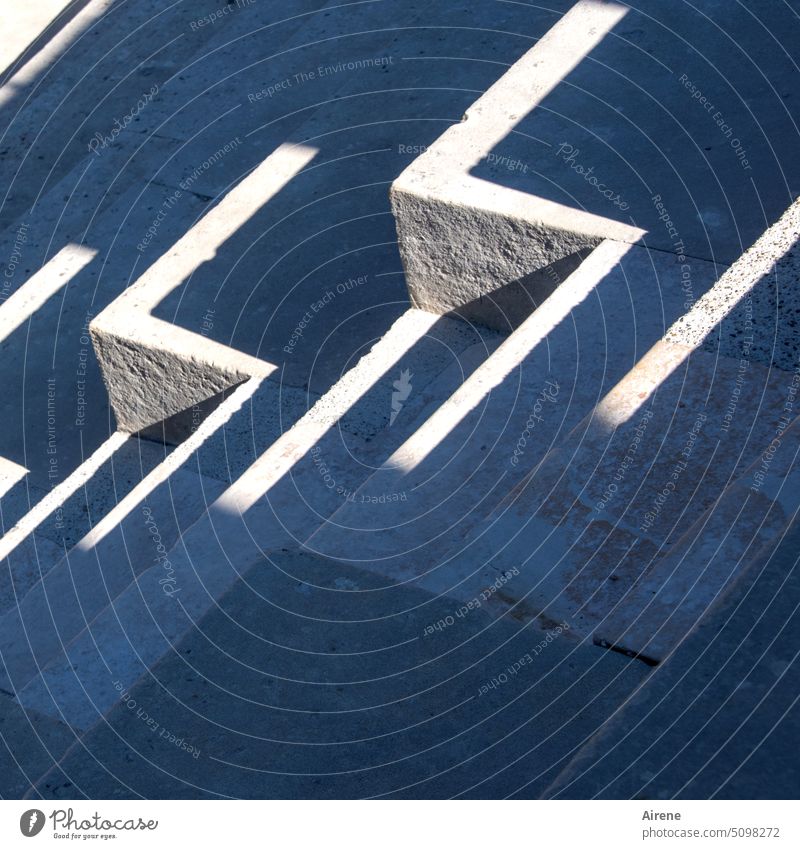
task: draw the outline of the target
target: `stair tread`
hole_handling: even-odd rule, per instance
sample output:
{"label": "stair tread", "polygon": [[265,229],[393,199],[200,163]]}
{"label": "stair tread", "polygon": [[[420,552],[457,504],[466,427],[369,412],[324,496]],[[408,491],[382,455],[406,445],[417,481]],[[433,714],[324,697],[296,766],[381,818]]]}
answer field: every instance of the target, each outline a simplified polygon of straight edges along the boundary
{"label": "stair tread", "polygon": [[[609,724],[575,758],[544,795],[549,798],[752,799],[794,798],[798,767],[791,748],[778,742],[797,738],[800,726],[796,697],[800,670],[796,651],[800,634],[800,584],[797,571],[798,527],[794,516],[765,560],[702,622]],[[781,776],[778,781],[763,776]]]}
{"label": "stair tread", "polygon": [[[218,795],[254,798],[489,795],[519,793],[526,798],[582,739],[602,725],[619,701],[647,676],[647,667],[558,636],[504,686],[479,694],[484,684],[534,649],[541,638],[507,624],[490,623],[477,614],[441,636],[421,638],[426,624],[450,612],[446,601],[406,587],[372,594],[375,578],[356,569],[296,552],[274,552],[251,566],[221,600],[219,607],[195,623],[193,633],[174,644],[149,678],[122,696],[124,700],[82,741],[108,772],[76,749],[36,788],[48,799],[79,791],[92,797],[103,772],[105,793],[112,798],[134,792],[168,798]],[[111,680],[115,674],[114,661],[108,657]]]}
{"label": "stair tread", "polygon": [[[160,499],[165,544],[169,554],[169,576],[193,569],[201,556],[212,571],[222,548],[227,562],[247,562],[264,549],[299,541],[342,502],[341,488],[355,489],[378,452],[390,450],[379,440],[371,447],[368,435],[385,432],[390,412],[390,383],[385,373],[404,349],[417,370],[418,384],[422,393],[454,356],[482,334],[458,320],[442,319],[411,309],[366,357],[305,415],[298,424],[282,432],[281,403],[297,415],[301,399],[271,380],[265,381],[247,406],[237,412],[186,460],[179,471],[171,473],[150,497]],[[93,631],[109,618],[112,630],[117,626],[117,611],[122,605],[139,603],[139,582],[153,579],[163,591],[171,589],[161,567],[151,567],[154,556],[145,525],[153,524],[139,514],[148,501],[144,501],[95,547],[66,560],[0,622],[0,645],[9,667],[8,685],[18,691],[27,688],[38,670],[59,664],[65,653],[78,652],[81,641],[94,642]],[[115,548],[124,545],[125,530],[131,526],[140,547],[117,558]],[[231,475],[229,482],[210,478],[202,488],[197,473],[205,469]],[[170,511],[178,509],[187,523],[179,541]],[[238,448],[237,468],[221,467],[222,454]],[[253,465],[245,471],[247,453],[264,451]],[[60,600],[55,621],[49,608],[54,595]],[[398,425],[388,442],[402,440],[403,425]],[[33,632],[31,622],[49,623]],[[248,529],[242,534],[242,515],[246,515]],[[200,595],[195,601],[201,606],[209,601]],[[108,557],[115,568],[104,565]]]}
{"label": "stair tread", "polygon": [[[575,272],[484,364],[360,489],[353,504],[347,504],[308,541],[318,554],[374,563],[374,568],[408,578],[436,568],[498,504],[514,486],[624,378],[651,344],[657,344],[666,327],[683,313],[680,263],[669,255],[609,242]],[[694,284],[705,292],[717,279],[717,269],[710,263],[695,264]],[[407,492],[406,501],[379,503],[381,493]],[[657,298],[662,311],[645,309]],[[365,511],[362,501],[375,502]]]}

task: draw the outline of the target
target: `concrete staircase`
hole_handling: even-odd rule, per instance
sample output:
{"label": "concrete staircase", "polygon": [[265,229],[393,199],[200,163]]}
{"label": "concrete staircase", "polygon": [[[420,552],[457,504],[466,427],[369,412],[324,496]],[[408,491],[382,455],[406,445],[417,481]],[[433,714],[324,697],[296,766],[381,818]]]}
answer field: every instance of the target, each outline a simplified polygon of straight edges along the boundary
{"label": "concrete staircase", "polygon": [[[697,57],[675,43],[705,23],[694,18],[664,24],[658,4],[560,3],[547,10],[519,4],[399,2],[336,3],[204,4],[160,9],[91,0],[49,45],[58,77],[38,54],[10,80],[2,245],[12,272],[0,303],[0,345],[12,376],[1,409],[9,431],[1,450],[0,727],[5,797],[521,797],[568,794],[623,718],[701,631],[768,561],[797,513],[796,241],[798,237],[796,134],[777,124],[740,156],[685,82],[702,78]],[[639,81],[654,62],[669,72],[651,83],[663,105],[632,125]],[[741,47],[768,61],[773,88],[789,80],[785,57],[748,32]],[[706,93],[738,127],[761,115],[710,88]],[[614,205],[576,165],[580,160],[625,199]],[[127,101],[135,108],[119,133],[110,131]],[[669,137],[676,115],[685,116],[685,133]]]}

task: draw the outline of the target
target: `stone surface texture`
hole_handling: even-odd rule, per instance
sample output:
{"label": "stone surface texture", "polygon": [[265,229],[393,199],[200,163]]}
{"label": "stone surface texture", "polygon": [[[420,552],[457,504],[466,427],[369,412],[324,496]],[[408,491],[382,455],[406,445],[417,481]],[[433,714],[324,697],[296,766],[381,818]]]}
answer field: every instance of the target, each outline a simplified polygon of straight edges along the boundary
{"label": "stone surface texture", "polygon": [[489,0],[305,0],[177,3],[80,0],[53,22],[55,3],[23,10],[47,31],[8,28],[0,82],[0,630],[0,798],[38,800],[170,798],[749,798],[797,796],[799,779],[786,742],[796,732],[796,555],[800,449],[797,273],[800,7],[791,2],[556,0],[545,5]]}

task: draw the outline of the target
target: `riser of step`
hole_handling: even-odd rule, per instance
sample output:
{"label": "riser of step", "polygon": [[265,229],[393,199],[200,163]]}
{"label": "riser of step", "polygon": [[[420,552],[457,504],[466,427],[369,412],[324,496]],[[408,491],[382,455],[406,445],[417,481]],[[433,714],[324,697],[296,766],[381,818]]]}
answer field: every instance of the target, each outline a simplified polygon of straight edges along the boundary
{"label": "riser of step", "polygon": [[[309,540],[308,547],[322,555],[347,560],[399,580],[419,580],[423,586],[447,592],[466,576],[451,563],[472,532],[522,479],[619,383],[685,308],[681,264],[671,255],[608,241],[598,248],[457,392],[374,474],[344,507]],[[710,289],[718,278],[714,265],[697,261],[692,264],[693,282],[701,292]],[[379,498],[383,493],[407,492],[402,503]],[[472,565],[477,577],[483,560]],[[522,511],[536,509],[527,501]]]}
{"label": "riser of step", "polygon": [[[527,796],[541,791],[576,749],[602,726],[617,706],[648,674],[645,665],[558,637],[533,658],[537,638],[510,623],[491,622],[478,613],[458,629],[423,640],[425,623],[448,615],[449,603],[408,586],[375,592],[380,579],[350,567],[291,551],[256,560],[204,618],[185,617],[192,632],[176,642],[169,621],[184,617],[180,606],[164,615],[164,656],[133,689],[118,678],[117,658],[101,647],[109,668],[103,670],[117,705],[62,761],[35,789],[48,799],[71,793],[122,795],[276,798],[323,796],[332,798],[376,796],[448,797]],[[97,646],[93,655],[76,658],[72,680],[87,687],[85,713],[98,709],[97,688],[83,673],[85,663],[99,670]],[[122,611],[122,628],[114,637],[139,649],[144,643],[131,612]],[[160,603],[146,589],[139,615],[161,619]],[[486,686],[528,654],[532,657],[505,686]],[[169,744],[177,733],[181,743]]]}
{"label": "riser of step", "polygon": [[[693,80],[706,78],[705,58],[690,45],[717,43],[712,17],[728,8],[721,2],[705,3],[703,12],[674,19],[656,2],[637,3],[635,8],[588,1],[578,3],[466,113],[465,120],[447,131],[400,176],[391,189],[412,303],[441,313],[457,308],[481,309],[480,297],[510,284],[536,290],[547,285],[545,269],[604,238],[642,242],[653,247],[730,264],[777,217],[797,191],[786,193],[786,185],[800,185],[800,168],[793,154],[798,131],[783,102],[793,73],[788,56],[773,56],[749,25],[745,9],[737,20],[749,49],[763,61],[772,86],[767,93],[733,54],[714,53],[720,84],[707,81],[701,94]],[[703,94],[731,122],[722,133],[705,108],[691,108]],[[775,31],[797,32],[787,10],[774,10]],[[744,157],[730,149],[747,135],[752,141]],[[743,91],[750,92],[747,107],[739,98]]]}

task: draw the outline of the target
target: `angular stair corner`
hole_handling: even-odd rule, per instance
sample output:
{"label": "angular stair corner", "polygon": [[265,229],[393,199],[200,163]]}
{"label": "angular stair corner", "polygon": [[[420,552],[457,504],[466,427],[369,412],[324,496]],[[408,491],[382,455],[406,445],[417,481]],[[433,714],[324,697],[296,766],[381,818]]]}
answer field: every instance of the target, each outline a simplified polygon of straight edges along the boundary
{"label": "angular stair corner", "polygon": [[[450,128],[396,179],[390,190],[410,296],[414,305],[440,314],[459,309],[467,315],[503,325],[493,302],[523,281],[525,290],[534,301],[542,298],[580,263],[581,255],[604,240],[635,241],[644,233],[635,227],[615,223],[590,213],[567,209],[539,197],[482,180],[470,174],[472,168],[489,157],[495,145],[566,76],[626,13],[618,3],[578,2],[519,61],[467,111],[461,123]],[[513,304],[523,306],[525,298],[522,294]],[[511,315],[518,311],[508,306]]]}

